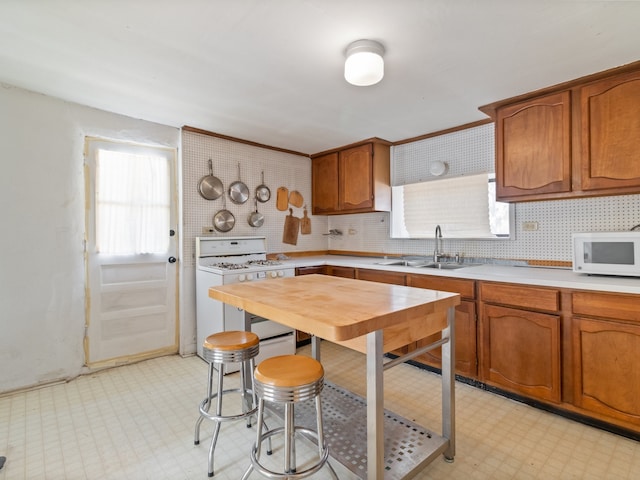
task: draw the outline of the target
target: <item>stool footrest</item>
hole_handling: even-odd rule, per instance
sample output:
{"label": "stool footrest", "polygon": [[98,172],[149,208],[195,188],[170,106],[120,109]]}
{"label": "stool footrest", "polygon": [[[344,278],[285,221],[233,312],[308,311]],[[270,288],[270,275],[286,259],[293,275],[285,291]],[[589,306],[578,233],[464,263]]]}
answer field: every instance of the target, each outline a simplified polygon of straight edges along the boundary
{"label": "stool footrest", "polygon": [[[204,409],[208,404],[210,409],[212,400],[218,396],[216,392],[210,397],[206,398],[200,403],[199,408],[200,415],[208,419],[220,422],[240,420],[257,414],[258,407],[256,406],[250,410],[234,415],[216,415],[215,413],[211,413]],[[236,389],[228,389],[223,391],[222,394],[233,393],[243,393],[242,389],[238,388]],[[253,395],[252,391],[248,389],[243,390],[248,394]]]}
{"label": "stool footrest", "polygon": [[[293,472],[276,472],[269,469],[262,465],[257,457],[257,446],[255,443],[251,450],[250,457],[253,469],[257,471],[262,475],[271,478],[293,479],[302,478],[313,474],[319,471],[325,464],[331,466],[328,462],[329,450],[325,441],[322,447],[322,454],[316,463],[304,470],[297,470]],[[311,429],[299,426],[294,426],[294,431],[304,433],[305,436],[315,438],[316,442],[318,441],[318,435],[316,431]],[[284,433],[285,427],[278,427],[262,434],[261,441],[265,441],[274,435]]]}

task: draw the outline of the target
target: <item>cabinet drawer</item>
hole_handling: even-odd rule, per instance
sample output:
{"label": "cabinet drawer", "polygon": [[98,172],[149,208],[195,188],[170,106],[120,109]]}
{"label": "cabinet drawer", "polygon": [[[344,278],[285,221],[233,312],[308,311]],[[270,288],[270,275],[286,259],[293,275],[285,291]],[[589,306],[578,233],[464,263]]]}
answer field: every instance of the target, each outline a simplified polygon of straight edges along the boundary
{"label": "cabinet drawer", "polygon": [[334,276],[347,278],[351,278],[355,279],[356,270],[352,267],[329,266],[327,269],[329,275]]}
{"label": "cabinet drawer", "polygon": [[406,274],[397,272],[376,270],[358,269],[357,278],[361,280],[371,281],[383,283],[401,285],[405,285],[405,280]]}
{"label": "cabinet drawer", "polygon": [[594,317],[600,317],[630,321],[640,322],[640,295],[628,295],[585,292],[574,292],[572,295],[572,310],[574,314]]}
{"label": "cabinet drawer", "polygon": [[407,285],[413,287],[458,293],[464,298],[475,299],[475,281],[471,280],[445,277],[424,275],[410,275],[408,278]]}
{"label": "cabinet drawer", "polygon": [[296,275],[320,274],[326,274],[326,268],[323,264],[322,266],[317,266],[297,267],[296,270]]}
{"label": "cabinet drawer", "polygon": [[516,306],[534,310],[557,311],[560,309],[560,296],[558,290],[543,288],[523,286],[514,284],[509,285],[484,282],[480,283],[480,295],[483,302],[500,304]]}

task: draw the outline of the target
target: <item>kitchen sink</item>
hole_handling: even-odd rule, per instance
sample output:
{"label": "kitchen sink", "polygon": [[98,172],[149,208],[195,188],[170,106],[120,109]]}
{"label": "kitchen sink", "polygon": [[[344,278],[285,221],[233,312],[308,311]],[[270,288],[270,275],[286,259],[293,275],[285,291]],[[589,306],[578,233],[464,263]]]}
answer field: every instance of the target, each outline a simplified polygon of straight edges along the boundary
{"label": "kitchen sink", "polygon": [[388,266],[399,265],[405,266],[407,265],[407,261],[403,259],[392,259],[388,260],[384,260],[379,262],[375,262],[379,265],[384,265]]}
{"label": "kitchen sink", "polygon": [[413,265],[416,267],[421,268],[444,269],[457,269],[469,267],[473,266],[478,264],[462,263],[451,263],[439,262],[437,263],[430,263],[419,265]]}

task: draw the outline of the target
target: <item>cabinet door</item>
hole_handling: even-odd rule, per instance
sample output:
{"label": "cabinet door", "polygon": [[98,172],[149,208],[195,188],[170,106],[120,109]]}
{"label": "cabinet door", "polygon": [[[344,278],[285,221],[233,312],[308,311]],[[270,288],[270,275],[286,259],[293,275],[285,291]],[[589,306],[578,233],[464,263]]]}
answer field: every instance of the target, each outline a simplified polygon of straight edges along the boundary
{"label": "cabinet door", "polygon": [[570,91],[564,91],[500,108],[497,112],[496,123],[496,165],[497,199],[502,200],[510,200],[543,194],[567,192],[571,191],[571,120]]}
{"label": "cabinet door", "polygon": [[624,188],[634,192],[640,191],[640,72],[621,75],[584,86],[580,89],[581,139],[581,167],[582,190],[588,190],[614,188]]}
{"label": "cabinet door", "polygon": [[339,207],[338,196],[338,152],[328,154],[312,159],[312,214],[322,214],[333,213],[337,211]]}
{"label": "cabinet door", "polygon": [[373,187],[372,144],[365,144],[359,146],[347,149],[340,152],[339,159],[339,209],[344,210],[372,209],[373,205]]}
{"label": "cabinet door", "polygon": [[574,386],[574,400],[576,405],[590,411],[640,426],[640,362],[637,357],[640,350],[640,324],[585,319],[573,317]]}
{"label": "cabinet door", "polygon": [[558,403],[561,398],[560,377],[560,317],[558,316],[484,304],[480,327],[482,347],[480,366],[483,380],[487,383],[527,396]]}
{"label": "cabinet door", "polygon": [[[475,302],[463,300],[456,308],[455,317],[455,369],[456,373],[465,377],[472,378],[476,377],[477,373],[476,323],[476,315]],[[442,361],[441,348],[437,348],[416,357],[417,362],[418,361],[441,369]],[[439,334],[428,337],[417,342],[416,348],[428,345],[438,340],[440,336]]]}

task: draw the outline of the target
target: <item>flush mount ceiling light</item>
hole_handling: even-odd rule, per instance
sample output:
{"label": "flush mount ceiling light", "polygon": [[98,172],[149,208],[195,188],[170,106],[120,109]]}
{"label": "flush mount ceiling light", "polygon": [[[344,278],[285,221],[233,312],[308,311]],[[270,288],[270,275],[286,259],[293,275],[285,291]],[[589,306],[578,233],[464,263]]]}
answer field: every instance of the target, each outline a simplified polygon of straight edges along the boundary
{"label": "flush mount ceiling light", "polygon": [[384,77],[384,59],[383,61],[384,48],[380,43],[370,40],[359,40],[350,44],[346,50],[346,57],[344,73],[345,79],[351,84],[358,86],[369,86],[377,83]]}

